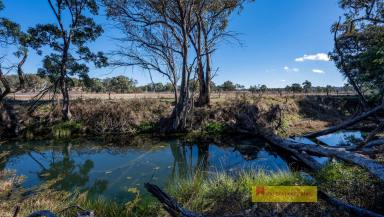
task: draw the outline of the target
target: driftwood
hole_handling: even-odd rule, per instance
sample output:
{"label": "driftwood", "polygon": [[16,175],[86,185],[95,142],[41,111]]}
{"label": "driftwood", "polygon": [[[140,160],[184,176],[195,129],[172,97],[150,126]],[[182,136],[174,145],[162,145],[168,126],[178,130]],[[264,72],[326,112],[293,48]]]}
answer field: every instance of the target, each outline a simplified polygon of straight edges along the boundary
{"label": "driftwood", "polygon": [[375,114],[383,109],[384,109],[384,102],[380,105],[378,106],[353,118],[347,120],[335,126],[330,127],[321,131],[310,133],[303,136],[305,137],[312,138],[316,137],[333,133],[340,130],[344,129],[357,123]]}

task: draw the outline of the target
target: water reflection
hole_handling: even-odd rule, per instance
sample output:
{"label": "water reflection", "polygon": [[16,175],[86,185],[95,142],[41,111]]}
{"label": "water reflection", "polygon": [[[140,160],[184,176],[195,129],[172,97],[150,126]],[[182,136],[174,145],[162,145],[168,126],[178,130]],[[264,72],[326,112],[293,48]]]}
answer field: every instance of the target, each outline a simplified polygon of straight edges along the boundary
{"label": "water reflection", "polygon": [[[72,144],[68,142],[62,149],[61,153],[57,152],[51,152],[52,156],[51,156],[48,168],[45,168],[42,163],[35,158],[34,161],[40,165],[43,169],[39,172],[38,171],[38,176],[41,182],[51,181],[53,180],[51,187],[58,190],[65,190],[70,191],[76,189],[80,191],[89,191],[90,193],[95,195],[100,194],[106,190],[108,185],[108,181],[104,180],[95,180],[92,185],[87,185],[89,182],[89,174],[94,167],[93,161],[89,159],[85,159],[85,161],[77,161],[71,157]],[[30,157],[32,155],[29,153]]]}
{"label": "water reflection", "polygon": [[363,135],[361,132],[355,131],[357,132],[339,132],[332,134],[327,135],[319,137],[318,138],[319,141],[330,146],[350,146],[358,143],[359,142],[363,141]]}
{"label": "water reflection", "polygon": [[120,144],[116,145],[107,142],[91,140],[66,141],[44,141],[40,143],[31,142],[27,143],[9,144],[0,147],[1,152],[5,151],[9,152],[3,164],[3,168],[15,169],[18,174],[26,176],[25,187],[31,187],[54,180],[52,187],[58,189],[88,191],[93,195],[97,196],[101,195],[119,201],[128,201],[133,195],[126,189],[134,187],[143,189],[143,182],[152,182],[162,186],[177,179],[198,176],[207,177],[214,172],[221,171],[232,173],[244,170],[262,169],[268,171],[289,170],[288,164],[280,155],[265,146],[265,142],[256,139],[236,138],[226,141],[219,145],[215,144],[197,142],[192,144],[183,142],[181,138],[153,139],[139,139],[141,144],[126,146]]}

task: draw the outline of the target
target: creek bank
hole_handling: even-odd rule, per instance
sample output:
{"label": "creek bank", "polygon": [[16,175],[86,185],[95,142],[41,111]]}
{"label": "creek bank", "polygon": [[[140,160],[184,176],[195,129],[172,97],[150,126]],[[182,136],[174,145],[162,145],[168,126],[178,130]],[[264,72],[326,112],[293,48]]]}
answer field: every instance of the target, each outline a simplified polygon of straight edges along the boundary
{"label": "creek bank", "polygon": [[[247,107],[252,106],[257,108],[255,115],[264,119],[272,125],[278,136],[288,137],[302,134],[318,130],[339,122],[356,112],[357,104],[356,97],[328,97],[322,96],[316,97],[312,96],[302,97],[267,97],[240,97],[226,101],[212,102],[212,106],[202,108],[196,107],[188,119],[186,132],[196,136],[203,137],[227,133],[238,133],[238,128],[234,124],[241,113],[247,113]],[[52,109],[50,104],[45,104],[35,111],[32,118],[26,118],[23,136],[28,139],[39,139],[53,137],[60,138],[82,136],[105,136],[109,135],[116,136],[131,136],[146,133],[161,134],[162,129],[161,122],[171,114],[173,105],[168,101],[157,99],[107,100],[91,99],[93,100],[77,100],[72,103],[71,108],[73,120],[69,122],[61,122],[61,112],[59,108]],[[370,127],[366,124],[360,127]]]}

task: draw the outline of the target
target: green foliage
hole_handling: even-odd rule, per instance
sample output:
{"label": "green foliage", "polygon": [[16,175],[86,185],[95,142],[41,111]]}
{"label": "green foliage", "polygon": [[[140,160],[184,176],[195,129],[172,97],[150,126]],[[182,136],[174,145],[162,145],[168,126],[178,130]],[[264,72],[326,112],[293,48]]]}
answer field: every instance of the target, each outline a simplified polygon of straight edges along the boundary
{"label": "green foliage", "polygon": [[118,77],[114,77],[108,81],[108,90],[113,92],[122,93],[130,93],[134,92],[135,88],[135,86],[137,83],[137,81],[124,76],[116,76]]}
{"label": "green foliage", "polygon": [[264,93],[268,90],[267,86],[265,85],[253,85],[255,86],[250,86],[249,91],[251,91],[253,93],[257,92]]}
{"label": "green foliage", "polygon": [[84,126],[81,123],[73,121],[65,121],[54,125],[52,128],[52,135],[56,138],[68,138],[76,134],[80,133],[84,130]]}
{"label": "green foliage", "polygon": [[141,133],[147,133],[153,131],[154,128],[154,126],[155,128],[154,123],[148,122],[144,122],[140,124],[138,128],[138,131]]}
{"label": "green foliage", "polygon": [[290,90],[291,91],[297,93],[302,92],[303,89],[301,85],[297,83],[295,83],[291,85]]}
{"label": "green foliage", "polygon": [[[0,45],[2,45],[2,46],[16,43],[22,34],[20,25],[6,18],[2,17],[0,17]],[[2,0],[1,2],[0,0],[0,11],[4,9],[5,7]]]}
{"label": "green foliage", "polygon": [[218,135],[223,133],[227,130],[227,126],[225,124],[218,122],[210,122],[204,126],[203,131],[203,132],[208,134],[209,135]]}
{"label": "green foliage", "polygon": [[306,93],[310,91],[312,87],[312,83],[310,81],[306,80],[302,83],[303,87],[303,88]]}
{"label": "green foliage", "polygon": [[233,83],[232,81],[225,81],[223,84],[218,86],[217,88],[224,91],[234,91],[238,89],[242,89],[245,87],[242,85]]}
{"label": "green foliage", "polygon": [[[92,53],[88,47],[88,43],[96,40],[103,32],[101,25],[96,24],[92,18],[85,15],[98,15],[98,8],[95,0],[89,0],[71,1],[59,1],[57,0],[53,2],[52,9],[56,16],[56,24],[38,24],[33,28],[29,28],[28,31],[32,39],[30,44],[32,48],[36,49],[39,54],[42,54],[42,48],[47,46],[51,48],[52,52],[44,57],[43,64],[43,68],[38,70],[40,75],[48,77],[53,83],[59,78],[64,79],[68,82],[68,76],[72,76],[77,75],[83,78],[87,77],[88,69],[87,62],[93,62],[96,67],[103,67],[107,65],[107,60],[102,52]],[[67,19],[71,21],[67,25],[62,21]],[[73,50],[76,52],[71,52]]]}
{"label": "green foliage", "polygon": [[341,23],[334,25],[333,30],[337,37],[337,42],[334,50],[330,55],[343,75],[353,80],[359,86],[366,95],[373,96],[372,100],[376,101],[383,96],[384,90],[384,76],[382,72],[384,67],[384,25],[384,5],[382,1],[368,0],[340,0],[340,7],[345,10],[345,16]]}

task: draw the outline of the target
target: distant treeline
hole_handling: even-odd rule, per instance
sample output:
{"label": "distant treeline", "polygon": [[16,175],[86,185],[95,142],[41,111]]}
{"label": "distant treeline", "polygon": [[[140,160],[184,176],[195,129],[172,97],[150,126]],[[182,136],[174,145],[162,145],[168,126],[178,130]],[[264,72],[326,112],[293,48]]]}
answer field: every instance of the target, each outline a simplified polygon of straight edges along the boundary
{"label": "distant treeline", "polygon": [[[137,85],[137,81],[125,76],[122,75],[104,79],[96,78],[89,78],[85,79],[71,78],[68,82],[72,91],[80,91],[98,93],[130,93],[153,92],[173,92],[173,87],[171,83],[163,83],[159,82],[146,84],[141,86]],[[347,84],[342,87],[337,87],[328,85],[324,87],[318,86],[315,87],[308,81],[303,82],[302,84],[296,83],[289,85],[284,88],[270,88],[265,85],[253,85],[248,88],[242,85],[229,81],[225,81],[222,85],[217,85],[211,81],[211,89],[216,92],[221,91],[248,91],[261,94],[267,92],[274,92],[279,93],[283,92],[300,93],[319,93],[342,92],[353,92],[353,87]],[[26,87],[24,92],[37,92],[52,84],[50,79],[36,74],[26,74]],[[7,78],[11,87],[16,88],[19,84],[19,80],[17,75],[8,75]],[[196,91],[198,88],[198,83],[192,80],[190,86],[192,91]]]}

